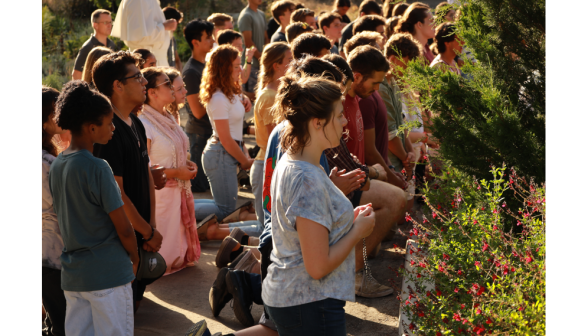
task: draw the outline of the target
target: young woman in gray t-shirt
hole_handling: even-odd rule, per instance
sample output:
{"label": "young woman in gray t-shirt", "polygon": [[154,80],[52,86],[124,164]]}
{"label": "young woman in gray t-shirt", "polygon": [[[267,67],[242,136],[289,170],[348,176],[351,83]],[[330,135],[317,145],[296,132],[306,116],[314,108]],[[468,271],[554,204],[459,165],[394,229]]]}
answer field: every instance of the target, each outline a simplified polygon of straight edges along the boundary
{"label": "young woman in gray t-shirt", "polygon": [[287,153],[278,163],[274,171],[271,184],[273,249],[268,274],[263,283],[262,297],[268,313],[276,325],[280,335],[314,335],[328,329],[328,335],[345,335],[344,301],[355,301],[354,280],[354,246],[373,231],[375,216],[370,204],[354,209],[349,200],[330,180],[320,166],[320,156],[325,149],[338,146],[344,127],[347,123],[342,106],[342,89],[338,84],[323,77],[287,75],[282,79],[274,106],[279,122],[285,119],[290,122],[282,131],[280,143]]}

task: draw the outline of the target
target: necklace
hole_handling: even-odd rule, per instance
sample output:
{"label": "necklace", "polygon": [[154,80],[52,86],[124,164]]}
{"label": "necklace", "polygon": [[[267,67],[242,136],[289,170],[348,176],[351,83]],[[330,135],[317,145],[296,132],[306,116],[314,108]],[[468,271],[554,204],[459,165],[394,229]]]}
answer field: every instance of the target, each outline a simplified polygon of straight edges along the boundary
{"label": "necklace", "polygon": [[[137,140],[138,145],[139,149],[141,147],[140,142],[138,135],[138,133],[135,129],[135,125],[131,118],[131,125],[129,126],[134,135]],[[115,112],[119,117],[120,119],[124,121],[122,117],[122,115],[116,106],[112,105],[115,109],[116,110]]]}

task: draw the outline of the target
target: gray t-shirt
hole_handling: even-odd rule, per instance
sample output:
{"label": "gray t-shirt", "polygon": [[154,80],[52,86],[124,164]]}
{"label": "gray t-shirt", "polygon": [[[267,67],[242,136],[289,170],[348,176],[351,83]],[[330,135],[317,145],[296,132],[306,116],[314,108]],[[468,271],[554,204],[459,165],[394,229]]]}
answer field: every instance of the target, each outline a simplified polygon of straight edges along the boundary
{"label": "gray t-shirt", "polygon": [[[74,70],[82,72],[88,55],[93,48],[97,46],[105,46],[101,42],[92,35],[91,35],[89,39],[84,43],[80,49],[75,61],[74,66]],[[114,51],[119,51],[115,44],[111,40],[107,38],[107,43],[106,47]]]}
{"label": "gray t-shirt", "polygon": [[[252,31],[252,39],[255,46],[259,52],[262,52],[265,42],[265,34],[266,28],[265,15],[261,10],[257,9],[256,11],[252,10],[248,5],[241,12],[238,19],[238,27],[240,32],[248,31]],[[259,60],[254,57],[252,66],[259,68]]]}
{"label": "gray t-shirt", "polygon": [[113,223],[109,216],[111,212],[123,206],[120,190],[110,167],[106,161],[95,157],[87,149],[69,154],[61,153],[50,166],[49,183],[54,202],[54,207],[57,214],[59,227],[64,243],[64,248],[61,257],[62,270],[61,277],[61,286],[63,290],[80,292],[101,290],[120,286],[131,282],[134,278],[131,260],[123,246]]}
{"label": "gray t-shirt", "polygon": [[352,204],[332,182],[322,168],[303,161],[292,160],[286,155],[278,163],[274,171],[271,184],[271,228],[273,240],[272,263],[268,269],[268,274],[263,283],[262,296],[264,303],[272,307],[288,307],[330,298],[348,301],[355,301],[354,275],[355,267],[355,253],[353,249],[341,265],[320,280],[313,279],[305,269],[299,238],[296,228],[296,218],[301,217],[314,221],[328,229],[329,246],[333,245],[349,232],[353,225],[354,216]]}

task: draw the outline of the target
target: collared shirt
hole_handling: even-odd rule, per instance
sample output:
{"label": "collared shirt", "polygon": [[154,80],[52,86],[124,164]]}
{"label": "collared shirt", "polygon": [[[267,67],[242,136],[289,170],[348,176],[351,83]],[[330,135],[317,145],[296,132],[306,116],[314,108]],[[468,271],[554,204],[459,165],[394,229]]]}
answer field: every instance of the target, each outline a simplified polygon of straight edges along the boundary
{"label": "collared shirt", "polygon": [[[74,70],[78,71],[83,72],[85,63],[88,55],[91,50],[95,47],[100,46],[105,47],[94,35],[91,35],[89,39],[84,43],[80,49],[75,61],[74,66]],[[107,38],[107,43],[106,47],[114,51],[119,51],[115,44],[111,40]]]}

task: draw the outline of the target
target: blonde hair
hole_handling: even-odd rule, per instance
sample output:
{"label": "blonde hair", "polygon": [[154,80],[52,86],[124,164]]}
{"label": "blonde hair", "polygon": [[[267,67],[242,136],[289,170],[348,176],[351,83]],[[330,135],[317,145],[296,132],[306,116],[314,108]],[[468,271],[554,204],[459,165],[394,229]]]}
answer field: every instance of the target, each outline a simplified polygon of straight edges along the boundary
{"label": "blonde hair", "polygon": [[218,47],[211,55],[210,59],[206,64],[202,78],[200,90],[200,100],[205,108],[212,97],[218,88],[232,102],[235,95],[241,94],[241,87],[239,81],[233,81],[232,76],[233,70],[232,63],[239,55],[238,49],[231,45],[225,44]]}
{"label": "blonde hair", "polygon": [[275,73],[274,69],[273,64],[280,64],[283,62],[285,54],[290,48],[288,44],[284,42],[274,42],[266,45],[263,51],[260,61],[261,68],[259,72],[256,90],[258,97],[261,91],[270,83]]}
{"label": "blonde hair", "polygon": [[97,46],[92,49],[87,56],[85,64],[83,69],[82,80],[93,85],[92,76],[92,69],[97,60],[101,57],[105,55],[109,54],[113,52],[112,50],[101,46]]}

